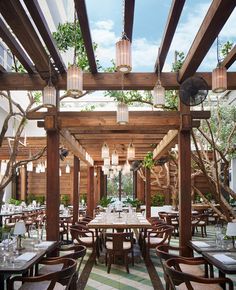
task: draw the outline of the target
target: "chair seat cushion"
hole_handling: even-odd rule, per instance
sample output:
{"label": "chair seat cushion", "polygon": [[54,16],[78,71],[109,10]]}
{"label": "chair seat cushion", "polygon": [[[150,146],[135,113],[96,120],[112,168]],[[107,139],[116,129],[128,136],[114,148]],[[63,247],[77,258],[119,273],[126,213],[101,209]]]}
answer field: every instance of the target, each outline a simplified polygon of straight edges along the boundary
{"label": "chair seat cushion", "polygon": [[[150,237],[150,244],[154,244],[152,245],[157,244],[158,244],[162,242],[163,240],[163,238],[157,237]],[[145,238],[146,243],[148,243],[148,238]]]}
{"label": "chair seat cushion", "polygon": [[[47,290],[50,283],[50,281],[43,281],[39,282],[26,282],[17,290]],[[57,282],[54,287],[53,289],[56,290],[62,290],[66,289],[66,286],[64,286],[61,284]]]}
{"label": "chair seat cushion", "polygon": [[[131,248],[131,242],[123,242],[123,249],[126,250]],[[113,242],[111,241],[107,241],[106,244],[106,248],[110,250],[114,249],[113,248]]]}
{"label": "chair seat cushion", "polygon": [[[194,290],[222,290],[222,287],[220,285],[216,284],[203,284],[201,283],[191,282],[191,284]],[[181,290],[187,290],[186,284],[182,283],[184,284],[182,284],[178,286],[176,286],[176,289]]]}
{"label": "chair seat cushion", "polygon": [[204,277],[205,273],[204,270],[199,267],[200,266],[194,265],[180,264],[180,269],[181,267],[182,272],[184,272],[197,276]]}
{"label": "chair seat cushion", "polygon": [[[93,241],[92,236],[90,237],[81,237],[77,238],[83,243],[87,243],[89,244],[93,243]],[[96,241],[96,237],[94,237],[94,243]]]}
{"label": "chair seat cushion", "polygon": [[44,275],[52,272],[56,272],[61,270],[63,266],[63,264],[56,264],[54,265],[45,265],[40,268],[38,272],[39,275]]}

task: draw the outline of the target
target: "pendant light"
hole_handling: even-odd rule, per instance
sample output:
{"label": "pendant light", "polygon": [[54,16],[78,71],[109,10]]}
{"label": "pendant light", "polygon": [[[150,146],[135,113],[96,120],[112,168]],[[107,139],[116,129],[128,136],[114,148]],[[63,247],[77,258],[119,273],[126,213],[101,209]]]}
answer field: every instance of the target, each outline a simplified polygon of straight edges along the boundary
{"label": "pendant light", "polygon": [[65,173],[69,174],[70,172],[70,165],[67,163],[65,170]]}
{"label": "pendant light", "polygon": [[131,158],[131,160],[135,158],[135,148],[132,142],[131,142],[128,147],[127,152],[127,159],[130,160]]}
{"label": "pendant light", "polygon": [[34,171],[33,170],[33,162],[31,161],[27,163],[26,168],[27,166],[27,171],[30,172]]}
{"label": "pendant light", "polygon": [[56,94],[56,90],[52,83],[51,76],[51,67],[50,56],[49,58],[49,77],[48,84],[43,90],[43,105],[50,106],[56,106],[57,101]]}
{"label": "pendant light", "polygon": [[109,158],[109,148],[107,144],[108,143],[104,143],[102,147],[101,157],[104,159],[105,158]]}
{"label": "pendant light", "polygon": [[115,149],[112,154],[112,165],[118,165],[119,163],[119,157],[116,149]]}
{"label": "pendant light", "polygon": [[123,30],[121,39],[116,43],[116,70],[122,73],[129,73],[132,69],[131,47],[131,43],[127,36],[125,32],[125,0],[123,0],[123,13],[122,18],[123,26]]}
{"label": "pendant light", "polygon": [[121,125],[126,125],[129,121],[129,116],[128,105],[123,102],[119,102],[121,103],[118,103],[117,108],[117,123]]}
{"label": "pendant light", "polygon": [[161,81],[160,77],[161,73],[160,68],[160,62],[159,58],[160,52],[160,48],[158,51],[158,64],[157,62],[158,68],[158,78],[157,83],[156,83],[152,92],[153,100],[153,105],[156,106],[161,106],[165,105],[165,88],[161,85]]}
{"label": "pendant light", "polygon": [[218,62],[217,66],[212,72],[212,91],[215,93],[222,93],[227,90],[227,71],[225,67],[221,66],[221,64],[219,56],[219,37],[217,37],[217,62]]}
{"label": "pendant light", "polygon": [[104,166],[110,166],[110,157],[106,158],[104,158]]}
{"label": "pendant light", "polygon": [[72,65],[68,67],[67,74],[67,92],[72,95],[81,95],[83,91],[83,72],[81,68],[77,66],[76,61],[77,54],[76,49],[76,33],[77,23],[76,10],[74,13],[74,54],[73,63]]}

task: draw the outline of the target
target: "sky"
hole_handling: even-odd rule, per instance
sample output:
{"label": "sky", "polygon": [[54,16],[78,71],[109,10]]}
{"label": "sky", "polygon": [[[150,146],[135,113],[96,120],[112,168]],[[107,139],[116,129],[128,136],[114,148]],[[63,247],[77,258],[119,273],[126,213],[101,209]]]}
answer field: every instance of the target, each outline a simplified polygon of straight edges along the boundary
{"label": "sky", "polygon": [[[133,67],[133,71],[153,71],[159,45],[163,36],[165,26],[172,0],[135,0],[135,9],[132,47]],[[110,65],[110,60],[115,58],[115,43],[121,36],[123,25],[123,19],[122,15],[123,5],[123,1],[119,0],[86,0],[87,9],[89,20],[92,38],[98,45],[97,55],[102,65],[106,67]],[[174,57],[174,50],[183,51],[186,55],[210,5],[211,1],[207,0],[187,0],[178,25],[163,71],[170,71]],[[235,27],[236,19],[236,11],[234,11],[225,26],[222,30],[219,36],[219,40],[222,45],[228,40],[236,43],[236,31]],[[211,71],[217,65],[216,48],[216,43],[214,43],[211,49],[201,65],[198,71]]]}

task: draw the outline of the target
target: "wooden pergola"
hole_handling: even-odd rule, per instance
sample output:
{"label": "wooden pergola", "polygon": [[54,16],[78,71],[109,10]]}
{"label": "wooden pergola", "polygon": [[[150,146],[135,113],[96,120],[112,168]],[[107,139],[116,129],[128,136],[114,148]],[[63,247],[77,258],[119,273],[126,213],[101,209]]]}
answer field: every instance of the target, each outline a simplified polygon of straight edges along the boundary
{"label": "wooden pergola", "polygon": [[[85,161],[88,165],[88,205],[90,213],[93,208],[93,196],[94,186],[93,181],[94,165],[101,165],[101,147],[105,140],[112,149],[114,145],[118,151],[121,161],[125,161],[125,157],[127,145],[132,141],[136,149],[136,160],[142,160],[148,151],[154,150],[154,158],[161,158],[177,141],[179,146],[179,196],[180,218],[180,246],[186,246],[191,237],[191,158],[190,139],[191,129],[200,125],[200,120],[211,117],[208,111],[192,111],[187,107],[180,103],[179,111],[173,112],[154,111],[150,112],[131,112],[128,125],[117,125],[115,112],[61,112],[57,109],[46,112],[36,112],[29,114],[28,118],[39,120],[38,126],[44,127],[47,133],[47,238],[56,241],[59,237],[59,228],[55,226],[59,221],[59,169],[59,161],[58,150],[60,137],[66,142],[68,147],[74,153],[74,205],[78,204],[78,182],[79,160]],[[53,77],[53,82],[58,91],[66,89],[66,68],[48,26],[37,0],[24,0],[25,7],[19,0],[6,0],[0,2],[0,36],[28,73],[7,73],[2,66],[0,72],[0,90],[43,90],[49,77],[48,53],[50,54]],[[161,72],[161,82],[166,89],[178,89],[181,82],[193,75],[202,76],[211,88],[211,72],[197,72],[198,68],[229,17],[236,6],[235,0],[213,0],[178,74],[171,72]],[[84,90],[120,90],[121,74],[116,72],[112,73],[106,73],[98,72],[93,49],[85,0],[74,0],[89,63],[90,73],[84,73]],[[185,0],[173,0],[161,42],[159,55],[160,71],[163,67],[185,3]],[[124,90],[152,90],[157,80],[158,61],[155,62],[153,72],[139,73],[129,73],[124,76]],[[135,0],[125,0],[125,25],[124,30],[128,38],[132,41],[133,23],[135,7]],[[146,196],[147,216],[150,216],[150,172],[147,168],[146,173],[147,182],[145,188]],[[228,69],[236,59],[236,45],[222,63]],[[236,72],[228,72],[228,89],[236,89]],[[74,215],[75,220],[78,213],[75,206]],[[150,144],[156,144],[156,148],[150,148]]]}

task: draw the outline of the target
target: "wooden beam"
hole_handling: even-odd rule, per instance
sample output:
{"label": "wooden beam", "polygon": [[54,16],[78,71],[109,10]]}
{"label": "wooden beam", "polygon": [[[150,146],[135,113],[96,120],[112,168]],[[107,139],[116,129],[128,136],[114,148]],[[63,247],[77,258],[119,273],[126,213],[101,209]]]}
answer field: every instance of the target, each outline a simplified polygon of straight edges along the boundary
{"label": "wooden beam", "polygon": [[[171,6],[168,17],[167,22],[162,40],[161,42],[159,56],[160,67],[160,71],[162,71],[168,52],[178,24],[180,16],[182,12],[185,2],[185,0],[173,0]],[[155,71],[157,74],[158,70],[158,55],[157,58],[155,65]]]}
{"label": "wooden beam", "polygon": [[46,46],[60,73],[65,73],[66,69],[63,61],[56,44],[54,39],[53,39],[52,35],[45,18],[41,9],[38,3],[38,0],[24,0],[24,2],[42,38],[43,39]]}
{"label": "wooden beam", "polygon": [[[32,75],[21,73],[2,73],[0,76],[0,90],[42,90],[45,86],[45,81],[42,80],[38,74]],[[97,90],[120,90],[121,79],[119,73],[98,73],[96,74],[84,73],[84,90],[92,91]],[[130,73],[124,76],[124,90],[152,90],[157,80],[157,75],[154,73]],[[177,73],[169,72],[162,72],[162,85],[168,90],[179,89],[179,84],[177,80]],[[228,90],[236,90],[236,72],[227,72]],[[199,72],[194,75],[204,78],[208,84],[208,88],[211,89],[212,73],[206,72]],[[59,90],[66,90],[66,77],[62,76],[59,76],[56,85]]]}
{"label": "wooden beam", "polygon": [[87,174],[87,209],[86,214],[92,217],[93,217],[94,203],[94,167],[88,167]]}
{"label": "wooden beam", "polygon": [[236,44],[233,48],[221,63],[222,66],[227,68],[228,69],[236,60]]}
{"label": "wooden beam", "polygon": [[125,0],[125,4],[124,27],[124,31],[126,35],[130,41],[131,43],[132,41],[133,28],[134,12],[135,4],[135,0]]}
{"label": "wooden beam", "polygon": [[7,1],[0,1],[0,11],[3,16],[15,35],[18,39],[35,65],[36,69],[41,77],[44,79],[47,79],[49,74],[48,56],[44,47],[35,30],[22,5],[20,1],[9,0]]}
{"label": "wooden beam", "polygon": [[85,0],[74,0],[75,4],[76,11],[77,13],[81,31],[82,36],[84,41],[84,45],[86,50],[87,55],[90,69],[91,73],[93,74],[97,73],[97,67],[94,53],[92,41],[90,31],[89,24],[86,7]]}
{"label": "wooden beam", "polygon": [[0,36],[2,39],[4,41],[11,51],[13,55],[17,56],[16,57],[20,62],[29,74],[35,73],[35,69],[33,64],[24,51],[15,38],[11,33],[1,18],[0,19]]}
{"label": "wooden beam", "polygon": [[157,146],[154,150],[153,153],[153,159],[158,159],[164,155],[177,143],[178,137],[178,130],[170,130],[164,137],[160,143]]}
{"label": "wooden beam", "polygon": [[0,73],[6,73],[6,69],[1,65],[0,66]]}
{"label": "wooden beam", "polygon": [[151,174],[150,169],[146,167],[145,170],[145,175],[146,179],[145,186],[145,197],[146,213],[146,218],[150,218],[151,216]]}
{"label": "wooden beam", "polygon": [[222,0],[213,0],[207,13],[193,42],[186,57],[182,67],[179,72],[179,81],[180,83],[195,73],[216,38],[219,34],[222,28],[231,14],[234,9],[236,5],[236,0],[230,0],[226,1]]}
{"label": "wooden beam", "polygon": [[70,150],[72,151],[74,155],[81,159],[83,161],[88,165],[90,166],[93,165],[93,161],[89,154],[86,151],[74,137],[74,136],[71,135],[69,131],[64,129],[65,130],[61,130],[60,133],[67,145],[69,149]]}

